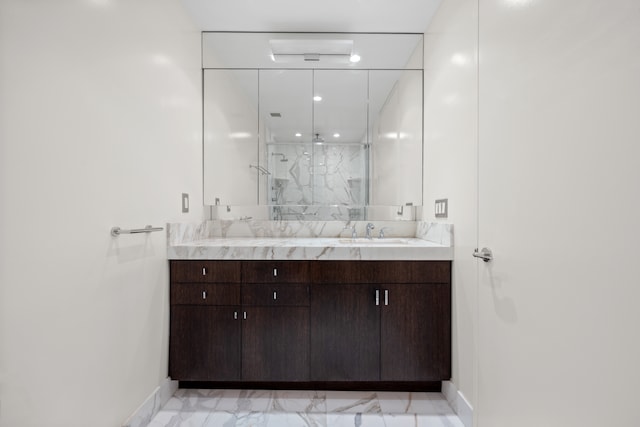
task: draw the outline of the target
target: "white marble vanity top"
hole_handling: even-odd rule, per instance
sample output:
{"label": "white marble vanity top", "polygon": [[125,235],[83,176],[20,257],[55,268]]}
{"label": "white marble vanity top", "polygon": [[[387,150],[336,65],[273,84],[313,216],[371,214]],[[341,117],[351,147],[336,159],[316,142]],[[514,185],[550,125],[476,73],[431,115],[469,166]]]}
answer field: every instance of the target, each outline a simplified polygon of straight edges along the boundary
{"label": "white marble vanity top", "polygon": [[[309,226],[305,226],[306,233],[286,227],[276,232],[272,229],[265,230],[264,224],[260,224],[260,234],[272,234],[265,236],[229,236],[230,224],[221,234],[219,221],[208,221],[200,225],[168,224],[168,258],[188,260],[216,259],[279,260],[453,260],[453,248],[451,244],[451,227],[447,224],[439,224],[446,228],[443,232],[443,227],[418,226],[414,233],[417,237],[390,235],[382,239],[375,237],[368,239],[361,237],[353,239],[338,230],[337,236],[324,236],[320,233],[313,232],[308,236]],[[320,228],[326,233],[327,225]],[[272,237],[273,233],[279,236]]]}

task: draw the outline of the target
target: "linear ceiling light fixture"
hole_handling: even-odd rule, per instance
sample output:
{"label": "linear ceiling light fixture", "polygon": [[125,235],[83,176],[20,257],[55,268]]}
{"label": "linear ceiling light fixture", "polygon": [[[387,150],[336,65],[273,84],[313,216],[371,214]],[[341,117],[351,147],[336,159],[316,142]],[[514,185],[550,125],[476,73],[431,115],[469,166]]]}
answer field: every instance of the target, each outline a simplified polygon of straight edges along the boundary
{"label": "linear ceiling light fixture", "polygon": [[354,40],[336,39],[273,39],[268,41],[271,49],[273,61],[280,63],[306,61],[309,62],[324,62],[345,64],[358,62],[361,58],[353,52]]}

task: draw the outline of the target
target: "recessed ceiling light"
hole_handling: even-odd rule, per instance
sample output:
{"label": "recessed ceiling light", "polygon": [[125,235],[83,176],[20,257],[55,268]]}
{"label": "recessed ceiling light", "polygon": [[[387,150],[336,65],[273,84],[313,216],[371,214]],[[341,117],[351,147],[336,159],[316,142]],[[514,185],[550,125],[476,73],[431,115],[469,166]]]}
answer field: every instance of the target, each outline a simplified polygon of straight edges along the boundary
{"label": "recessed ceiling light", "polygon": [[355,63],[359,62],[361,59],[361,57],[360,56],[356,54],[352,54],[349,59],[351,61],[349,62]]}
{"label": "recessed ceiling light", "polygon": [[296,133],[295,135],[296,137],[300,137],[303,135],[300,133]]}
{"label": "recessed ceiling light", "polygon": [[322,97],[318,95],[317,95],[313,97],[313,100],[317,102],[321,101],[322,99]]}
{"label": "recessed ceiling light", "polygon": [[338,133],[334,133],[333,136],[335,138],[339,138],[340,136],[340,134]]}

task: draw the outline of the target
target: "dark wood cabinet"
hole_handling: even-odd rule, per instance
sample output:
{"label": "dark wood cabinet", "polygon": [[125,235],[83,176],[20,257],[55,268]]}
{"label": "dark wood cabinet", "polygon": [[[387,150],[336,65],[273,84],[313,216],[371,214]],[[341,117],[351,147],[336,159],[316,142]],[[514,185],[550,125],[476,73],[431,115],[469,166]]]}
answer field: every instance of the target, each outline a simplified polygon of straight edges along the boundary
{"label": "dark wood cabinet", "polygon": [[169,373],[172,378],[188,381],[199,381],[205,379],[221,381],[234,381],[240,379],[241,366],[240,361],[240,324],[235,318],[238,313],[239,308],[227,307],[177,305],[171,307]]}
{"label": "dark wood cabinet", "polygon": [[375,304],[375,286],[368,284],[317,284],[313,283],[311,298],[311,371],[313,381],[379,381],[380,345],[380,318],[379,309]]}
{"label": "dark wood cabinet", "polygon": [[231,382],[236,385],[262,383],[320,387],[365,384],[371,388],[378,384],[399,384],[406,388],[412,385],[449,379],[451,367],[451,261],[171,261],[170,377],[183,381]]}
{"label": "dark wood cabinet", "polygon": [[380,380],[385,381],[431,381],[450,378],[451,340],[450,336],[451,324],[451,310],[450,287],[448,283],[408,283],[385,285],[381,300],[381,327]]}
{"label": "dark wood cabinet", "polygon": [[[308,266],[304,263],[254,261],[171,261],[170,312],[170,356],[169,373],[172,378],[185,381],[309,381],[309,287]],[[273,278],[280,276],[282,283]]]}
{"label": "dark wood cabinet", "polygon": [[312,285],[311,320],[312,370],[314,379],[325,379],[333,381],[435,381],[450,378],[450,335],[451,327],[450,262],[392,261],[325,261],[311,264]]}
{"label": "dark wood cabinet", "polygon": [[[297,382],[309,380],[309,295],[307,263],[273,262],[255,261],[245,263],[242,290],[243,317],[242,326],[242,379],[248,381],[288,381]],[[275,282],[271,277],[282,277],[283,282]],[[267,280],[261,281],[264,276]]]}
{"label": "dark wood cabinet", "polygon": [[240,278],[241,262],[220,263],[209,261],[171,261],[169,372],[170,376],[177,379],[196,381],[206,377],[222,381],[240,380],[241,367],[240,358],[241,345],[240,316]]}
{"label": "dark wood cabinet", "polygon": [[309,307],[251,307],[247,312],[247,318],[242,321],[242,379],[250,381],[291,381],[296,382],[309,380]]}

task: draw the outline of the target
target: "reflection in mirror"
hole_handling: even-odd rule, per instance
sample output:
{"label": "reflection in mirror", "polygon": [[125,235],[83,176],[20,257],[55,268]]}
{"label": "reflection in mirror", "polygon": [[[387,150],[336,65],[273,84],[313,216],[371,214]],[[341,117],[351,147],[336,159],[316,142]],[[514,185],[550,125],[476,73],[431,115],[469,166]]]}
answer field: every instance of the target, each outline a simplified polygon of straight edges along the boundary
{"label": "reflection in mirror", "polygon": [[[217,69],[204,69],[204,204],[223,205],[212,214],[217,218],[239,218],[247,211],[262,218],[266,208],[270,219],[287,220],[311,219],[316,220],[412,219],[412,209],[403,209],[406,205],[419,206],[422,202],[422,35],[314,34],[220,34],[225,41],[237,35],[244,46],[256,45],[246,50],[257,55],[253,69],[231,69],[237,63],[247,64],[247,57],[239,54],[214,36],[218,33],[208,33],[203,36],[205,63]],[[349,47],[351,53],[358,51],[364,59],[356,64],[332,54],[305,52],[301,55],[286,49],[295,49],[303,45],[317,50]],[[263,55],[275,46],[287,55],[265,62]],[[392,208],[373,208],[373,204]],[[407,42],[394,45],[394,40]],[[393,62],[384,64],[388,56]]]}
{"label": "reflection in mirror", "polygon": [[205,195],[205,204],[220,204],[253,205],[258,203],[258,178],[261,173],[259,164],[257,147],[259,130],[258,123],[258,72],[254,70],[204,70],[204,126],[203,143]]}

